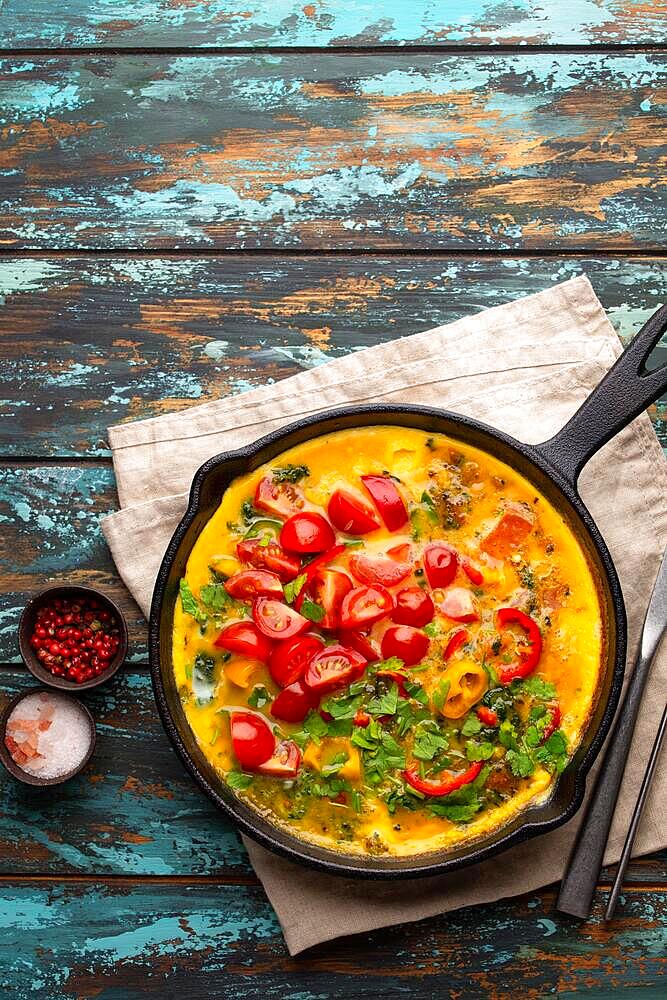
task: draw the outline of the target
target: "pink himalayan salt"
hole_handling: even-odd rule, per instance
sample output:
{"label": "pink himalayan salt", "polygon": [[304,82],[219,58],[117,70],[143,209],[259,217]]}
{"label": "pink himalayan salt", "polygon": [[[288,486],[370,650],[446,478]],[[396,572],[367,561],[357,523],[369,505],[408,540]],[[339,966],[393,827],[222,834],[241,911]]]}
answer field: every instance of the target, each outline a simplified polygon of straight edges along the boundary
{"label": "pink himalayan salt", "polygon": [[79,704],[64,694],[40,692],[25,697],[15,707],[7,720],[5,742],[14,761],[26,771],[44,778],[55,778],[74,770],[79,766],[90,748],[91,738],[89,719]]}

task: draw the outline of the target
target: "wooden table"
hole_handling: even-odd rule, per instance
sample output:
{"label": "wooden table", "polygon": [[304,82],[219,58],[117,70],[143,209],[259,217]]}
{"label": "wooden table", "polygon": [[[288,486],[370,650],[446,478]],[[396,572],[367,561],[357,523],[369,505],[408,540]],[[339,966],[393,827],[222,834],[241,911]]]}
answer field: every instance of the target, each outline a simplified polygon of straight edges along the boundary
{"label": "wooden table", "polygon": [[122,601],[132,628],[132,661],[111,687],[86,698],[99,720],[99,750],[86,774],[51,796],[1,778],[0,983],[12,998],[257,997],[477,997],[664,996],[667,854],[633,863],[617,921],[603,924],[600,899],[584,925],[554,913],[555,890],[322,946],[293,961],[235,832],[185,778],[156,717],[145,661],[145,624],[117,577],[99,531],[99,518],[118,504],[105,433],[111,423],[159,414],[284,377],[343,353],[458,318],[586,271],[621,336],[627,339],[667,295],[665,264],[665,137],[667,14],[662,3],[643,0],[448,0],[312,0],[156,0],[5,1],[1,13],[0,280],[2,359],[1,565],[0,649],[3,699],[31,683],[18,662],[14,628],[26,597],[50,580],[98,584]]}

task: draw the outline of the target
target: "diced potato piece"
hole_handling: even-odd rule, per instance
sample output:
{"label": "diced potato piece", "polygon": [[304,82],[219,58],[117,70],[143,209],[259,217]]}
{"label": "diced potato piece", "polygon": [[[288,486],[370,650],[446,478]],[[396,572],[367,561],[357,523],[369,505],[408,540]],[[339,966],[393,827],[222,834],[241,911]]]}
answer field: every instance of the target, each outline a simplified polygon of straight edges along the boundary
{"label": "diced potato piece", "polygon": [[250,684],[251,680],[262,665],[259,660],[248,659],[241,656],[234,656],[224,667],[224,671],[225,677],[235,685],[241,688],[247,688]]}
{"label": "diced potato piece", "polygon": [[481,543],[480,548],[495,558],[505,558],[527,538],[534,526],[534,514],[525,504],[509,501],[504,506],[503,512],[495,525]]}
{"label": "diced potato piece", "polygon": [[226,576],[231,576],[242,569],[240,562],[235,556],[226,554],[217,554],[211,557],[210,564],[213,569]]}
{"label": "diced potato piece", "polygon": [[348,759],[337,773],[338,777],[353,782],[358,781],[361,776],[361,760],[359,751],[345,738],[325,738],[319,747],[312,743],[304,750],[303,763],[319,772],[339,754],[343,752],[347,753]]}

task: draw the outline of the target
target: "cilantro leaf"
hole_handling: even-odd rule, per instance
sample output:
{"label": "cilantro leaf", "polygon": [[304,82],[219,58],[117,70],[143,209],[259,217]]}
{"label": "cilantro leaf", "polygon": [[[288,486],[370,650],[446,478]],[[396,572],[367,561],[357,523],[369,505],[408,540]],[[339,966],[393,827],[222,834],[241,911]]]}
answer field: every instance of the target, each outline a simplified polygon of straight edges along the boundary
{"label": "cilantro leaf", "polygon": [[556,696],[556,688],[553,683],[538,676],[532,676],[525,679],[521,682],[521,691],[530,695],[536,698],[548,701],[553,700]]}
{"label": "cilantro leaf", "polygon": [[494,746],[491,742],[487,741],[478,744],[473,741],[466,742],[466,755],[468,760],[472,762],[489,759],[493,756],[494,750]]}
{"label": "cilantro leaf", "polygon": [[440,733],[431,729],[420,728],[417,733],[412,750],[413,756],[420,760],[426,760],[431,761],[442,750],[448,749],[449,745],[449,741]]}
{"label": "cilantro leaf", "polygon": [[294,484],[310,475],[310,469],[305,465],[288,464],[271,469],[273,481],[277,483],[282,483],[286,482]]}
{"label": "cilantro leaf", "polygon": [[253,776],[237,771],[230,771],[226,776],[226,782],[231,788],[241,790],[245,789],[251,785],[253,781]]}
{"label": "cilantro leaf", "polygon": [[319,713],[311,710],[302,724],[301,730],[293,734],[293,738],[302,749],[311,739],[316,745],[320,744],[321,739],[327,735],[329,731],[329,726],[322,718]]}
{"label": "cilantro leaf", "polygon": [[235,603],[222,583],[217,582],[202,586],[200,590],[200,599],[205,606],[214,612],[224,610]]}
{"label": "cilantro leaf", "polygon": [[179,590],[182,608],[185,613],[190,615],[202,626],[206,625],[207,621],[207,617],[201,610],[186,579],[182,577],[179,582]]}
{"label": "cilantro leaf", "polygon": [[439,683],[433,694],[432,698],[434,706],[438,711],[442,711],[447,699],[451,682],[447,679],[442,679]]}
{"label": "cilantro leaf", "polygon": [[301,607],[300,612],[302,616],[315,623],[319,623],[325,616],[325,609],[320,605],[307,598],[305,598]]}
{"label": "cilantro leaf", "polygon": [[534,770],[534,763],[531,757],[526,752],[509,749],[506,755],[506,759],[513,774],[517,777],[525,778],[531,775]]}
{"label": "cilantro leaf", "polygon": [[375,698],[370,701],[367,708],[369,713],[373,715],[395,715],[397,711],[399,694],[398,685],[392,681],[389,691]]}
{"label": "cilantro leaf", "polygon": [[283,585],[283,593],[288,604],[292,604],[303,588],[307,580],[307,575],[304,572],[291,581]]}
{"label": "cilantro leaf", "polygon": [[260,708],[267,704],[270,701],[271,697],[265,686],[256,684],[246,701],[248,705],[255,708]]}
{"label": "cilantro leaf", "polygon": [[482,725],[480,721],[476,716],[477,715],[470,714],[466,719],[461,730],[462,736],[470,736],[478,733],[482,730]]}
{"label": "cilantro leaf", "polygon": [[328,762],[322,765],[321,772],[322,776],[327,778],[337,774],[349,759],[349,754],[345,751],[340,751],[333,756]]}

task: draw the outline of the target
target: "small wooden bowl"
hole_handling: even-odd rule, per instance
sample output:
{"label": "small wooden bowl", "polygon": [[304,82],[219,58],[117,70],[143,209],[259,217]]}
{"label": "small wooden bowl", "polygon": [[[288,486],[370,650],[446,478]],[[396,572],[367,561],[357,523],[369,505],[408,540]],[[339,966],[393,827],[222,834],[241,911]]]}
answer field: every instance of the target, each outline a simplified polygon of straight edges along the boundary
{"label": "small wooden bowl", "polygon": [[[58,785],[67,781],[82,771],[90,759],[94,751],[96,743],[96,729],[94,720],[88,708],[77,699],[69,699],[75,702],[87,718],[90,728],[91,739],[89,748],[83,759],[77,767],[56,777],[46,778],[31,773],[27,771],[14,761],[5,743],[6,728],[9,717],[16,705],[29,695],[37,694],[42,692],[51,693],[43,687],[34,687],[20,693],[11,700],[0,715],[0,761],[11,775],[23,783],[35,786],[43,786]],[[68,699],[70,695],[62,695]]]}
{"label": "small wooden bowl", "polygon": [[[113,677],[126,658],[128,649],[128,634],[126,622],[118,606],[108,597],[96,589],[82,586],[59,585],[44,589],[29,600],[22,613],[18,624],[18,639],[21,656],[26,666],[39,682],[49,687],[68,692],[79,692],[95,688],[105,683]],[[38,611],[41,607],[59,598],[68,598],[96,599],[117,621],[120,633],[120,642],[116,654],[105,671],[97,676],[80,683],[53,674],[41,664],[30,642]]]}

